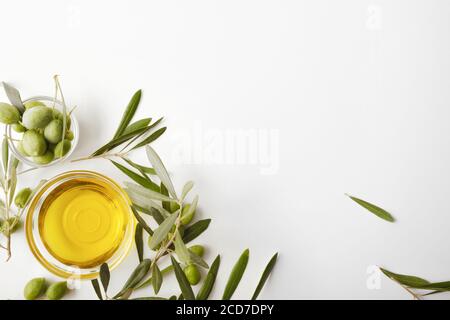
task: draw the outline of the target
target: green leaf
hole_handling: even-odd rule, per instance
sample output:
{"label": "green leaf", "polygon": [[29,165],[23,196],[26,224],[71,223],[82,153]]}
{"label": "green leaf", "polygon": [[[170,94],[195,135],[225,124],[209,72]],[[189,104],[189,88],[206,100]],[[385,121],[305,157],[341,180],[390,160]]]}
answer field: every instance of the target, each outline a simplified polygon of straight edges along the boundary
{"label": "green leaf", "polygon": [[141,208],[147,212],[148,212],[153,208],[154,208],[160,212],[165,218],[169,216],[171,213],[165,210],[165,209],[155,202],[139,194],[135,193],[132,193],[128,194],[129,197],[135,205]]}
{"label": "green leaf", "polygon": [[140,298],[135,298],[130,300],[159,300],[157,301],[164,300],[168,300],[167,298],[159,297],[138,297]]}
{"label": "green leaf", "polygon": [[139,262],[142,262],[143,260],[143,226],[138,222],[136,226],[135,236],[135,240],[136,248],[138,256]]}
{"label": "green leaf", "polygon": [[126,127],[122,134],[127,134],[136,130],[144,128],[150,123],[152,119],[150,118],[145,118],[140,120],[139,120],[132,123]]}
{"label": "green leaf", "polygon": [[91,283],[97,296],[100,299],[98,300],[103,300],[103,299],[99,283],[97,279],[93,279],[92,281],[91,279]]}
{"label": "green leaf", "polygon": [[179,265],[179,264],[171,255],[172,266],[173,264],[175,274],[181,290],[183,296],[185,300],[195,300],[195,296],[193,292],[192,288],[188,280],[187,279],[185,274]]}
{"label": "green leaf", "polygon": [[150,241],[149,245],[151,249],[155,249],[166,237],[170,231],[176,220],[178,216],[179,212],[177,211],[166,218],[163,223],[161,223],[155,231]]}
{"label": "green leaf", "polygon": [[174,199],[178,199],[177,195],[173,186],[172,182],[166,169],[160,158],[156,152],[148,145],[147,144],[146,149],[147,157],[155,170],[158,176],[161,181],[165,186]]}
{"label": "green leaf", "polygon": [[122,119],[119,125],[113,138],[115,139],[116,138],[122,135],[126,128],[129,124],[133,117],[139,105],[140,100],[142,91],[138,90],[132,97],[122,117]]}
{"label": "green leaf", "polygon": [[188,249],[189,253],[189,259],[190,263],[194,264],[203,268],[208,269],[209,267],[207,263],[199,256],[189,250]]}
{"label": "green leaf", "polygon": [[431,290],[435,290],[440,292],[449,291],[450,291],[450,281],[445,281],[443,282],[439,282],[431,283],[420,286],[414,287],[415,288],[420,289]]}
{"label": "green leaf", "polygon": [[415,288],[430,284],[430,282],[422,278],[414,276],[401,274],[394,273],[390,271],[380,267],[380,270],[389,278],[400,283],[401,284],[406,286]]}
{"label": "green leaf", "polygon": [[107,291],[110,279],[110,272],[109,267],[107,263],[103,263],[100,268],[100,278],[105,294]]}
{"label": "green leaf", "polygon": [[162,128],[161,128],[156,131],[139,143],[132,148],[131,150],[133,150],[147,145],[159,138],[166,130],[168,128],[164,127]]}
{"label": "green leaf", "polygon": [[134,215],[137,220],[139,225],[151,236],[153,235],[153,231],[148,225],[145,221],[139,214],[134,206],[131,207],[131,208]]}
{"label": "green leaf", "polygon": [[175,236],[174,244],[175,248],[175,252],[177,255],[180,261],[184,264],[189,264],[191,261],[190,257],[190,253],[186,246],[185,245],[178,230]]}
{"label": "green leaf", "polygon": [[[169,196],[168,190],[167,189],[163,183],[161,181],[160,185],[160,189],[161,193],[167,196]],[[163,208],[169,212],[171,212],[170,202],[163,201],[162,204]]]}
{"label": "green leaf", "polygon": [[92,155],[93,156],[101,155],[110,150],[133,138],[137,136],[146,132],[151,129],[151,125],[149,127],[138,129],[127,134],[122,135],[119,137],[113,139],[103,146],[95,151]]}
{"label": "green leaf", "polygon": [[134,162],[127,158],[123,158],[128,164],[136,169],[142,173],[140,174],[143,174],[156,175],[156,171],[152,168],[140,165]]}
{"label": "green leaf", "polygon": [[159,268],[156,263],[154,265],[153,263],[152,280],[152,284],[155,294],[159,294],[158,293],[162,285],[163,279],[161,272]]}
{"label": "green leaf", "polygon": [[144,177],[132,171],[118,163],[112,160],[110,160],[117,168],[133,180],[144,187],[154,191],[159,191],[159,189],[158,185],[152,182],[148,177]]}
{"label": "green leaf", "polygon": [[218,255],[213,262],[209,271],[202,286],[197,295],[197,300],[207,300],[213,288],[215,281],[217,277],[218,271],[220,264],[220,255]]}
{"label": "green leaf", "polygon": [[186,244],[195,239],[199,236],[208,228],[211,221],[211,219],[203,219],[205,220],[200,220],[193,224],[187,227],[186,228],[183,235],[183,240],[185,244]]}
{"label": "green leaf", "polygon": [[[150,129],[151,129],[157,126],[163,119],[164,118],[160,118],[154,123],[148,126],[147,128],[148,129],[143,132],[137,135],[122,148],[122,151],[132,144],[137,140],[139,139],[150,131]],[[132,148],[130,151],[133,150]]]}
{"label": "green leaf", "polygon": [[116,299],[125,295],[127,295],[131,294],[132,290],[133,289],[139,285],[139,284],[144,278],[148,273],[151,265],[151,260],[149,259],[144,259],[135,269],[130,276],[122,289],[114,298],[115,299]]}
{"label": "green leaf", "polygon": [[155,200],[171,202],[177,202],[176,200],[172,199],[171,198],[160,193],[146,188],[142,186],[127,182],[124,182],[125,186],[127,187],[126,190],[129,195],[134,193],[147,198]]}
{"label": "green leaf", "polygon": [[238,286],[247,266],[249,258],[249,251],[247,248],[241,255],[238,260],[234,266],[232,270],[224,291],[223,295],[222,300],[230,300],[235,291]]}
{"label": "green leaf", "polygon": [[182,191],[181,200],[183,201],[186,197],[189,192],[190,192],[194,185],[195,184],[191,181],[188,181],[184,186]]}
{"label": "green leaf", "polygon": [[8,98],[12,105],[13,105],[18,109],[20,113],[23,113],[25,110],[19,91],[15,88],[8,84],[4,82],[2,82],[5,92]]}
{"label": "green leaf", "polygon": [[2,160],[4,172],[7,173],[8,171],[9,150],[9,148],[7,138],[4,138],[2,142]]}
{"label": "green leaf", "polygon": [[[152,277],[151,277],[137,287],[135,288],[138,289],[139,289],[147,286],[151,284],[152,284]],[[161,275],[163,276],[172,271],[173,271],[173,266],[171,265],[161,270]]]}
{"label": "green leaf", "polygon": [[393,216],[390,213],[379,207],[370,203],[355,197],[348,195],[347,194],[348,197],[360,205],[380,218],[390,222],[394,222],[395,220]]}
{"label": "green leaf", "polygon": [[9,192],[9,202],[12,203],[13,203],[13,201],[17,184],[17,167],[19,162],[20,161],[13,156],[12,157],[12,162],[10,166],[10,173]]}
{"label": "green leaf", "polygon": [[258,296],[265,284],[277,261],[278,253],[276,253],[271,259],[264,270],[259,282],[252,297],[252,300],[256,300]]}

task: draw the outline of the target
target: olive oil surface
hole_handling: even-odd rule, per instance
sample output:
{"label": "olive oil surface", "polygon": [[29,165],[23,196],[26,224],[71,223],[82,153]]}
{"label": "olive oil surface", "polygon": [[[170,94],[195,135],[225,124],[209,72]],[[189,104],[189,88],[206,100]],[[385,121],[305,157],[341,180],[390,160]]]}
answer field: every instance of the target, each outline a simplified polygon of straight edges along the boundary
{"label": "olive oil surface", "polygon": [[124,237],[128,220],[128,204],[117,191],[107,184],[97,179],[85,178],[80,178],[64,182],[49,193],[41,207],[38,220],[40,236],[46,248],[56,259],[65,264],[86,268],[97,266],[106,261],[114,254]]}

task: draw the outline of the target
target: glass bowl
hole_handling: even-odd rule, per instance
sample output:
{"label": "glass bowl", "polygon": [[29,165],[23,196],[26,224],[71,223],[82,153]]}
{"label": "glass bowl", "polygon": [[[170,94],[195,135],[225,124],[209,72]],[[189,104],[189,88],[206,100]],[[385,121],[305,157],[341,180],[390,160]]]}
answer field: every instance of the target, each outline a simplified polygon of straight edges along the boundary
{"label": "glass bowl", "polygon": [[[73,133],[74,137],[71,143],[71,147],[67,154],[60,158],[56,159],[49,163],[45,164],[38,164],[32,161],[30,157],[26,157],[19,152],[16,145],[15,140],[21,140],[23,133],[18,133],[13,130],[11,125],[7,125],[5,134],[9,138],[8,141],[9,146],[14,155],[17,159],[31,167],[37,168],[48,167],[62,162],[69,158],[76,147],[78,143],[79,137],[79,129],[77,120],[73,111],[70,116],[71,122],[70,129]],[[62,112],[63,109],[62,102],[57,100],[55,101],[54,98],[46,96],[35,96],[22,102],[25,103],[35,101],[39,101],[45,104],[50,107],[55,102],[55,108]],[[71,112],[68,109],[67,112]]]}
{"label": "glass bowl", "polygon": [[[47,270],[56,275],[63,278],[90,279],[98,277],[100,266],[103,262],[107,262],[111,270],[118,266],[128,254],[134,242],[134,235],[136,220],[130,207],[131,202],[126,193],[115,181],[101,174],[90,171],[80,170],[78,171],[69,171],[56,176],[45,183],[34,195],[26,209],[27,216],[25,222],[26,237],[29,246],[33,254],[37,259]],[[51,192],[60,185],[69,181],[77,181],[78,184],[81,179],[87,179],[97,181],[106,185],[113,190],[119,197],[121,204],[128,209],[127,218],[123,239],[116,249],[106,261],[99,261],[97,266],[81,268],[79,266],[67,265],[56,258],[47,248],[42,239],[39,226],[39,217],[41,213],[41,208],[44,202]]]}

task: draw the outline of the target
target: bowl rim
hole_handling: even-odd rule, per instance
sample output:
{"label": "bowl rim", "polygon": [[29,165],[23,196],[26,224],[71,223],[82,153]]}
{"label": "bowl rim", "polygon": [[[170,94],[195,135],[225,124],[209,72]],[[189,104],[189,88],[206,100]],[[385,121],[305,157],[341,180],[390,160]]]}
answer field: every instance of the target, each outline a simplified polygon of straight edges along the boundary
{"label": "bowl rim", "polygon": [[[50,163],[44,164],[38,164],[34,162],[27,157],[23,156],[17,149],[16,145],[12,139],[12,125],[5,125],[5,134],[8,138],[7,140],[10,149],[16,158],[30,167],[35,168],[41,168],[50,167],[63,162],[69,158],[72,154],[77,146],[79,141],[79,126],[78,121],[76,117],[73,112],[70,114],[71,124],[71,130],[75,136],[71,142],[71,147],[67,154],[60,158],[52,160]],[[33,96],[23,101],[25,103],[32,101],[39,101],[54,102],[59,107],[58,110],[62,108],[62,103],[60,100],[47,96]]]}
{"label": "bowl rim", "polygon": [[[134,243],[134,235],[136,223],[136,219],[131,208],[131,201],[127,194],[123,189],[116,181],[105,175],[91,170],[70,170],[57,175],[46,181],[35,193],[26,208],[25,229],[27,243],[33,255],[43,267],[53,274],[62,278],[76,278],[83,280],[97,278],[100,272],[100,265],[88,268],[80,268],[65,264],[52,257],[59,265],[59,267],[44,257],[43,253],[52,256],[44,246],[42,251],[36,242],[35,235],[37,224],[34,220],[39,217],[39,211],[35,208],[40,206],[37,202],[46,200],[42,197],[46,191],[60,181],[69,178],[73,179],[82,175],[87,175],[101,178],[108,183],[114,186],[126,202],[128,210],[128,221],[124,237],[121,243],[113,254],[109,259],[113,259],[118,254],[114,260],[108,263],[110,270],[115,269],[128,255]],[[38,229],[37,233],[40,241],[40,234]],[[61,266],[65,266],[66,270],[61,269]]]}

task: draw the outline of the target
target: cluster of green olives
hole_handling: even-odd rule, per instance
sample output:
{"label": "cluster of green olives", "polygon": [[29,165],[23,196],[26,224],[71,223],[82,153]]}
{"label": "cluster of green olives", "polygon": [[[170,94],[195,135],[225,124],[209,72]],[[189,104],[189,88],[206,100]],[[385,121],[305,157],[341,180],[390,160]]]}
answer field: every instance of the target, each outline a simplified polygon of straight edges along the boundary
{"label": "cluster of green olives", "polygon": [[52,284],[48,286],[46,279],[41,277],[42,278],[35,278],[29,281],[26,285],[24,289],[24,295],[25,299],[30,300],[34,300],[40,298],[45,292],[45,296],[50,300],[60,300],[66,293],[68,288],[66,281],[58,282]]}
{"label": "cluster of green olives", "polygon": [[73,133],[70,129],[71,122],[68,113],[66,116],[66,130],[63,141],[63,113],[56,109],[48,107],[42,101],[31,101],[24,104],[25,110],[22,115],[15,106],[5,103],[0,103],[0,122],[12,126],[13,130],[19,133],[23,133],[22,138],[16,145],[17,150],[25,157],[30,157],[35,164],[47,164],[58,158],[63,157],[71,148],[71,142],[74,137]]}

